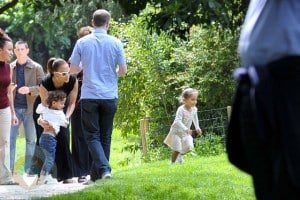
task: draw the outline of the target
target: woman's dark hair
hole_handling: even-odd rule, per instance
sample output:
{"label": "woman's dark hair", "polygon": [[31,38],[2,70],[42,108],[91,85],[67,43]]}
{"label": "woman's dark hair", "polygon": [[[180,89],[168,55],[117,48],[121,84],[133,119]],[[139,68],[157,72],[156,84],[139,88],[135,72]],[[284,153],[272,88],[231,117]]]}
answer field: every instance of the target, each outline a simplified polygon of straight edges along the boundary
{"label": "woman's dark hair", "polygon": [[8,42],[12,42],[12,40],[0,27],[0,48],[3,49],[7,41]]}
{"label": "woman's dark hair", "polygon": [[49,72],[52,76],[54,72],[57,72],[60,66],[65,64],[67,63],[64,59],[52,57],[52,58],[49,59],[47,65],[48,74]]}
{"label": "woman's dark hair", "polygon": [[55,101],[61,101],[65,99],[66,97],[66,93],[64,91],[60,90],[52,90],[54,91],[49,91],[48,94],[47,103],[49,106],[50,109],[52,107],[52,103]]}

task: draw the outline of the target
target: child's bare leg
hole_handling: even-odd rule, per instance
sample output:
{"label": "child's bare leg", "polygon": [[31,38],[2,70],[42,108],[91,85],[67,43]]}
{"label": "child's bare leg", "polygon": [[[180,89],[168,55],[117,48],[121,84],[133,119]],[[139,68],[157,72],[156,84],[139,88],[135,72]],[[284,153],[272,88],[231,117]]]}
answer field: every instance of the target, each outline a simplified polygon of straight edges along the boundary
{"label": "child's bare leg", "polygon": [[179,152],[175,151],[174,151],[171,158],[172,163],[176,163],[175,162],[179,154]]}

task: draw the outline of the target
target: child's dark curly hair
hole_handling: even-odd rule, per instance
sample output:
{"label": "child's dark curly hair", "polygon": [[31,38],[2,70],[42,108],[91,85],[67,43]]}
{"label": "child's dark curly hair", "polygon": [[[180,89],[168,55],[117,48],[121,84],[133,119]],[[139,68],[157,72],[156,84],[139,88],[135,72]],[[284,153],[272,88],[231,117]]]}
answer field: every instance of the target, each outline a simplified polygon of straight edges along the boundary
{"label": "child's dark curly hair", "polygon": [[53,101],[61,101],[65,99],[66,97],[66,93],[64,91],[60,90],[52,90],[54,91],[49,91],[48,94],[47,103],[49,106],[51,108]]}

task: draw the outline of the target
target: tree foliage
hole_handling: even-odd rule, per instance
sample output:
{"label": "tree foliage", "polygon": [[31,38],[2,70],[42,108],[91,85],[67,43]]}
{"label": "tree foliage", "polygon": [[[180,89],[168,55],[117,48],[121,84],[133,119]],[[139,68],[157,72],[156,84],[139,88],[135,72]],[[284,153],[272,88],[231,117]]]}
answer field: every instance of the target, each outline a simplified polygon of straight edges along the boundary
{"label": "tree foliage", "polygon": [[10,1],[5,1],[1,2],[0,7],[0,14],[4,13],[5,11],[9,9],[14,7],[19,1],[20,0],[12,0]]}
{"label": "tree foliage", "polygon": [[64,11],[64,7],[69,4],[86,6],[92,4],[97,8],[101,8],[110,4],[120,5],[122,12],[125,16],[129,16],[133,14],[138,14],[145,9],[147,5],[151,5],[156,8],[151,12],[147,18],[147,22],[148,28],[155,30],[156,32],[165,31],[169,31],[173,34],[184,38],[186,34],[191,26],[200,24],[209,26],[213,23],[221,24],[223,28],[229,28],[230,30],[234,30],[242,24],[243,16],[250,0],[139,0],[135,1],[127,0],[113,0],[109,1],[105,0],[95,0],[91,1],[81,0],[12,0],[2,5],[0,3],[0,13],[2,13],[9,8],[11,8],[16,5],[17,2],[21,3],[26,7],[31,7],[34,11],[47,10],[53,12],[58,8]]}
{"label": "tree foliage", "polygon": [[241,15],[242,16],[246,9],[246,0],[231,0],[227,1],[221,0],[171,0],[165,1],[157,0],[153,0],[156,8],[156,12],[149,16],[149,26],[155,28],[156,31],[165,30],[170,30],[174,34],[184,38],[186,33],[188,33],[190,29],[193,25],[211,26],[212,24],[217,23],[221,25],[220,29],[221,28],[227,29],[234,30],[241,25],[242,21]]}
{"label": "tree foliage", "polygon": [[27,41],[31,50],[30,55],[33,59],[45,66],[49,57],[61,57],[65,59],[68,59],[71,53],[73,47],[77,39],[77,32],[81,26],[90,25],[92,14],[96,9],[104,7],[114,11],[113,17],[120,17],[120,9],[111,1],[105,1],[93,0],[95,1],[84,0],[50,1],[52,0],[44,1],[33,0],[26,1],[20,0],[16,6],[5,11],[5,13],[1,15],[0,20],[1,27],[5,29],[14,40],[22,39]]}
{"label": "tree foliage", "polygon": [[148,13],[146,20],[148,28],[156,32],[164,31],[168,31],[177,36],[185,38],[185,34],[189,32],[190,27],[194,25],[204,25],[209,26],[215,23],[221,24],[221,28],[233,30],[237,29],[242,23],[243,17],[249,2],[249,0],[141,0],[137,1],[123,0],[118,1],[126,14],[138,14],[145,9],[147,5],[152,5],[155,9]]}
{"label": "tree foliage", "polygon": [[[47,0],[20,0],[16,6],[5,11],[0,17],[6,29],[14,40],[21,39],[28,41],[33,58],[45,66],[49,57],[53,56],[68,59],[77,38],[77,30],[82,26],[89,25],[93,12],[99,8],[105,8],[111,11],[114,19],[110,34],[119,37],[124,44],[129,68],[128,75],[120,79],[118,112],[116,116],[116,126],[122,130],[123,135],[134,134],[139,134],[139,120],[147,116],[154,120],[153,132],[159,135],[165,134],[168,130],[179,103],[177,99],[181,92],[182,88],[187,86],[196,88],[200,91],[199,104],[199,109],[209,109],[229,105],[233,91],[234,83],[231,77],[232,71],[238,64],[238,59],[236,53],[237,36],[244,13],[244,0],[223,1],[211,0],[195,0],[187,1],[163,0],[138,1],[64,0],[57,1]],[[128,18],[127,18],[131,13],[139,13]]]}
{"label": "tree foliage", "polygon": [[147,2],[151,2],[150,1],[144,0],[133,1],[131,0],[116,0],[116,2],[118,2],[121,6],[123,9],[125,15],[137,14],[145,8],[147,4]]}
{"label": "tree foliage", "polygon": [[[69,2],[69,1],[70,0],[9,0],[5,0],[1,2],[0,7],[0,14],[1,14],[10,9],[14,7],[19,3],[25,5],[25,7],[30,7],[34,9],[35,11],[45,9],[45,8],[53,10],[56,6],[58,6],[62,7],[64,4],[64,2]],[[73,2],[74,1],[70,1],[71,2]]]}
{"label": "tree foliage", "polygon": [[124,135],[132,133],[139,134],[139,120],[145,117],[149,117],[152,121],[152,133],[162,136],[166,134],[173,120],[176,110],[179,105],[177,98],[184,87],[194,87],[200,91],[199,102],[199,109],[207,109],[225,106],[230,104],[234,86],[234,82],[231,76],[233,69],[239,65],[238,57],[236,52],[237,34],[228,30],[223,30],[216,26],[209,29],[201,26],[195,26],[191,28],[188,42],[179,38],[173,39],[167,32],[153,33],[143,27],[145,27],[144,15],[138,17],[134,17],[128,24],[117,25],[111,34],[119,33],[118,36],[122,41],[127,41],[125,48],[128,61],[129,70],[128,75],[124,78],[120,79],[120,87],[119,110],[116,117],[116,124],[122,131]]}

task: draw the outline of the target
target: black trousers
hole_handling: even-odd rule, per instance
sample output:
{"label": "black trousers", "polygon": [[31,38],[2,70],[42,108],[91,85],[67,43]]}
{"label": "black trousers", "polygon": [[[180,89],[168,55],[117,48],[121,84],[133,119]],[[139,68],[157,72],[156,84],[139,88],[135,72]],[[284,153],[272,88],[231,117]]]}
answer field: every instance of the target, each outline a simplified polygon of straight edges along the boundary
{"label": "black trousers", "polygon": [[89,152],[89,151],[86,140],[85,141],[84,133],[82,128],[81,107],[80,102],[79,104],[75,109],[71,117],[72,143],[72,150],[74,177],[86,176],[90,174],[91,166],[92,162],[92,158]]}
{"label": "black trousers", "polygon": [[243,77],[239,82],[233,106],[232,114],[228,129],[226,144],[229,160],[235,165],[246,172],[252,175],[255,192],[257,199],[300,199],[300,108],[300,57],[287,57],[264,66],[257,66],[256,68],[260,82],[256,85],[252,85],[250,76]]}

